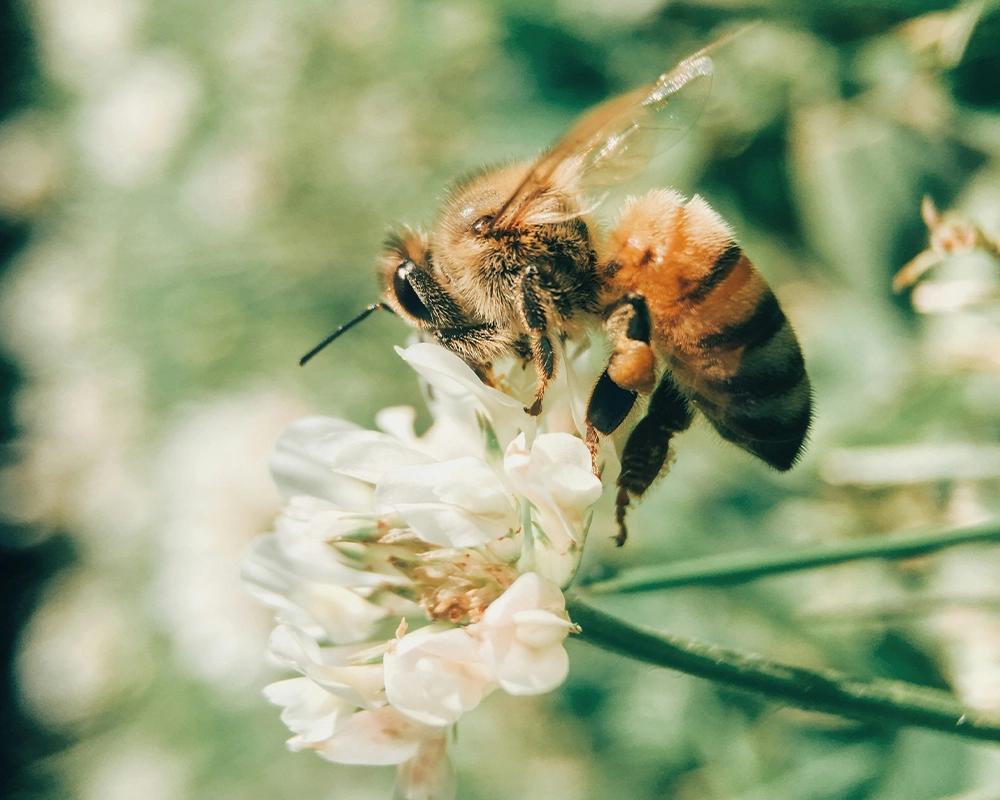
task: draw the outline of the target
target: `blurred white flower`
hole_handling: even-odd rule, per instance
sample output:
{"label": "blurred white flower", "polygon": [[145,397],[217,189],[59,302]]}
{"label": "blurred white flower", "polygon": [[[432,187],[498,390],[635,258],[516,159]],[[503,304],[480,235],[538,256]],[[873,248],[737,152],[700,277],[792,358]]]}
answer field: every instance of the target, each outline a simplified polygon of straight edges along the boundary
{"label": "blurred white flower", "polygon": [[183,800],[192,796],[194,783],[191,764],[187,762],[181,750],[167,747],[141,731],[133,729],[126,732],[121,731],[99,751],[99,756],[95,757],[93,749],[81,758],[79,785],[73,794],[81,800],[131,800],[137,796],[147,800]]}
{"label": "blurred white flower", "polygon": [[59,181],[61,165],[53,121],[40,114],[30,112],[5,120],[0,127],[0,208],[8,217],[25,218],[38,211],[45,201],[49,199],[56,189]]}
{"label": "blurred white flower", "polygon": [[988,609],[956,606],[942,609],[930,620],[930,629],[938,634],[941,642],[944,667],[952,682],[957,695],[970,707],[991,714],[1000,714],[1000,625],[995,612]]}
{"label": "blurred white flower", "polygon": [[199,224],[225,231],[243,230],[249,226],[266,203],[274,194],[279,182],[271,176],[267,152],[244,141],[226,141],[209,146],[196,160],[182,188],[184,201]]}
{"label": "blurred white flower", "polygon": [[63,81],[76,88],[84,89],[106,78],[109,71],[118,66],[132,51],[142,19],[143,5],[137,0],[38,0],[34,4],[39,24],[40,42],[44,52],[46,65]]}
{"label": "blurred white flower", "polygon": [[[952,604],[945,603],[927,620],[927,628],[941,644],[942,664],[953,685],[957,695],[969,706],[987,713],[1000,714],[1000,619],[989,604],[996,598],[997,578],[1000,573],[1000,555],[982,548],[964,551],[958,548],[938,556],[930,581],[939,596],[947,597],[961,586],[961,596]],[[958,525],[980,524],[989,519],[989,508],[971,483],[957,485],[950,502],[949,517]]]}
{"label": "blurred white flower", "polygon": [[86,162],[104,180],[111,184],[130,186],[159,171],[173,149],[189,131],[201,88],[192,65],[176,53],[165,51],[145,55],[135,61],[105,93],[84,105],[80,121],[79,138]]}
{"label": "blurred white flower", "polygon": [[57,728],[69,727],[97,718],[147,685],[154,670],[152,645],[134,608],[130,607],[100,571],[80,568],[49,589],[42,606],[31,619],[22,637],[16,663],[17,685],[23,702],[40,721]]}
{"label": "blurred white flower", "polygon": [[579,435],[544,431],[548,420],[527,415],[522,400],[485,385],[460,359],[437,345],[418,344],[399,352],[427,381],[435,422],[423,436],[413,432],[413,410],[387,409],[377,416],[383,431],[366,431],[340,420],[309,418],[292,424],[278,442],[271,462],[275,480],[288,501],[272,532],[252,545],[243,573],[250,592],[276,612],[279,624],[271,636],[271,656],[301,676],[273,684],[265,690],[293,734],[291,749],[312,749],[335,763],[398,764],[397,797],[436,798],[454,795],[454,778],[446,752],[450,728],[498,688],[515,695],[539,694],[556,688],[569,672],[564,640],[575,628],[567,615],[560,585],[571,581],[579,560],[592,506],[602,495],[601,481],[592,474],[590,454]]}
{"label": "blurred white flower", "polygon": [[[155,462],[157,536],[154,578],[152,582],[154,609],[171,640],[173,656],[185,672],[216,687],[230,699],[240,697],[240,689],[259,681],[262,666],[255,656],[265,644],[270,627],[268,616],[239,589],[239,576],[234,566],[256,530],[267,524],[281,508],[282,499],[270,481],[265,464],[275,436],[302,410],[296,399],[264,389],[210,398],[183,411],[171,425]],[[280,574],[270,578],[279,582]]]}

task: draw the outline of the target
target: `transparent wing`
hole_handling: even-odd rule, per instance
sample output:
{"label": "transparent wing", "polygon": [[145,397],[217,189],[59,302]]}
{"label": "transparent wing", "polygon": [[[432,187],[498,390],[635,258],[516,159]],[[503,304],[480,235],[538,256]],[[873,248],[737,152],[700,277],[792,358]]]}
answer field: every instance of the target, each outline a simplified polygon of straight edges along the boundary
{"label": "transparent wing", "polygon": [[[494,217],[494,227],[512,224],[528,215],[533,202],[555,191],[586,191],[613,184],[634,175],[644,167],[655,152],[672,140],[680,139],[692,127],[708,95],[713,66],[710,54],[733,37],[728,34],[688,57],[650,83],[610,99],[586,112],[569,131],[534,163],[525,177]],[[684,88],[683,100],[679,95]]]}

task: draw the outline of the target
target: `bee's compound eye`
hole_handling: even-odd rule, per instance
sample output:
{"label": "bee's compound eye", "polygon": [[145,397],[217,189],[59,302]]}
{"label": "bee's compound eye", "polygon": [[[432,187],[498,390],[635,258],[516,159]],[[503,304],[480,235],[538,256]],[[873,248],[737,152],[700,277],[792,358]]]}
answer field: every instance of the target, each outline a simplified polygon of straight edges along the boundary
{"label": "bee's compound eye", "polygon": [[405,261],[396,270],[393,276],[392,289],[399,304],[406,313],[422,322],[431,322],[430,312],[414,289],[409,277],[416,267],[412,261]]}
{"label": "bee's compound eye", "polygon": [[490,230],[494,220],[493,215],[485,215],[478,218],[473,224],[471,228],[472,231],[476,236],[481,237],[485,236]]}

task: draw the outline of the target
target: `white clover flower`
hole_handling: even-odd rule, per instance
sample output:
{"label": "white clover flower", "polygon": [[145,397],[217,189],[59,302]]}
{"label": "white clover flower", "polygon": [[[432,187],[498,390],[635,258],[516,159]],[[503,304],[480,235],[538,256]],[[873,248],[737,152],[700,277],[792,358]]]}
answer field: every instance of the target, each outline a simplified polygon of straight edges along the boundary
{"label": "white clover flower", "polygon": [[272,634],[269,646],[270,653],[280,663],[299,672],[306,678],[330,692],[352,702],[355,707],[376,707],[385,703],[385,691],[381,664],[371,662],[386,647],[348,646],[321,646],[306,634],[286,625],[279,625]]}
{"label": "white clover flower", "polygon": [[249,551],[243,573],[250,592],[275,611],[278,622],[270,641],[271,657],[300,676],[271,684],[264,692],[293,734],[290,749],[312,749],[331,762],[398,765],[397,797],[434,798],[454,796],[454,780],[446,745],[453,726],[496,689],[523,696],[551,691],[565,679],[569,667],[564,638],[576,628],[568,618],[561,589],[576,573],[593,505],[602,496],[602,483],[592,472],[590,453],[578,434],[547,430],[548,417],[533,418],[524,411],[524,401],[484,384],[462,360],[437,345],[417,344],[398,352],[426,381],[435,423],[422,436],[413,431],[414,411],[396,407],[378,413],[379,431],[364,430],[344,421],[312,417],[292,424],[278,442],[271,462],[276,482],[287,502],[271,534],[260,538]]}
{"label": "white clover flower", "polygon": [[421,743],[427,740],[444,740],[446,732],[416,723],[389,705],[376,710],[356,712],[331,738],[317,748],[317,752],[326,759],[336,763],[375,765],[392,765],[403,764],[417,756]]}
{"label": "white clover flower", "polygon": [[442,628],[435,625],[420,629],[391,644],[383,660],[387,700],[397,709],[412,719],[431,725],[444,726],[457,722],[461,715],[475,708],[494,686],[493,675],[484,660],[480,642],[465,628],[450,627]]}
{"label": "white clover flower", "polygon": [[388,516],[395,514],[422,540],[442,546],[475,547],[518,532],[520,521],[517,504],[500,478],[488,464],[474,457],[465,457],[437,463],[392,469],[385,475],[376,492],[376,512]]}
{"label": "white clover flower", "polygon": [[317,638],[323,637],[336,644],[347,644],[363,640],[370,636],[374,626],[387,615],[386,611],[349,587],[355,581],[354,572],[360,582],[368,574],[339,565],[333,567],[289,558],[282,552],[276,538],[268,537],[256,542],[245,565],[244,575],[253,596],[276,611],[280,619]]}
{"label": "white clover flower", "polygon": [[590,453],[580,439],[566,433],[540,434],[528,448],[524,434],[519,435],[507,448],[504,458],[505,470],[515,490],[521,493],[537,512],[531,545],[524,554],[524,565],[545,575],[560,585],[567,585],[575,574],[581,556],[584,537],[589,524],[589,511],[602,495],[602,483],[592,472]]}
{"label": "white clover flower", "polygon": [[296,736],[289,744],[294,749],[301,749],[330,739],[343,721],[354,713],[356,707],[347,700],[331,692],[307,678],[301,677],[278,681],[264,688],[264,696],[272,703],[282,707],[281,720]]}
{"label": "white clover flower", "polygon": [[529,695],[550,692],[565,680],[569,666],[568,656],[563,645],[566,635],[575,628],[566,615],[564,598],[557,586],[534,573],[525,573],[485,611],[482,622],[469,628],[481,639],[485,658],[501,687],[510,694]]}
{"label": "white clover flower", "polygon": [[429,403],[437,421],[445,423],[456,436],[463,427],[468,432],[477,428],[480,421],[488,422],[501,448],[523,430],[534,430],[537,421],[524,413],[524,400],[513,397],[483,383],[471,368],[453,353],[435,344],[418,343],[405,348],[396,348],[397,353],[423,378],[430,390]]}

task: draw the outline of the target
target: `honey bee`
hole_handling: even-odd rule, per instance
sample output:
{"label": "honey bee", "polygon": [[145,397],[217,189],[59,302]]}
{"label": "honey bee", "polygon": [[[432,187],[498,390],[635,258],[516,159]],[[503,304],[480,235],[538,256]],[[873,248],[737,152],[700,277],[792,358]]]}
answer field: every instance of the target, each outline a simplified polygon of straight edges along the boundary
{"label": "honey bee", "polygon": [[534,161],[486,169],[456,184],[429,233],[407,228],[389,238],[378,266],[382,298],[305,354],[302,363],[375,310],[389,310],[458,355],[487,381],[493,360],[511,354],[535,366],[537,389],[528,413],[540,414],[546,388],[559,367],[553,337],[577,338],[592,324],[603,325],[612,346],[609,361],[593,390],[587,409],[587,442],[596,458],[598,439],[619,430],[642,396],[649,400],[622,448],[616,507],[619,546],[626,540],[625,512],[633,498],[640,498],[664,469],[674,435],[688,428],[697,409],[723,437],[779,470],[788,470],[800,456],[811,421],[811,390],[798,341],[775,296],[740,247],[727,223],[698,195],[688,200],[676,191],[661,189],[628,201],[609,235],[592,219],[591,187],[633,172],[648,160],[642,152],[654,119],[686,86],[707,80],[713,70],[710,52],[718,42],[688,57],[649,84],[613,98],[586,112],[561,139]]}

